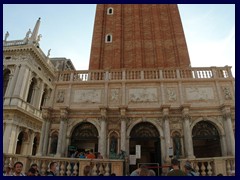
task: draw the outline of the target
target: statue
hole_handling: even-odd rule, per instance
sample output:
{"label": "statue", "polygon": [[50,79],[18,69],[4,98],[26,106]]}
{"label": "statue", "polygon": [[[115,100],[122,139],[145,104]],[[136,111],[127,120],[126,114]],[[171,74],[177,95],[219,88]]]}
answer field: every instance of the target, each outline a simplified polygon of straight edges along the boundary
{"label": "statue", "polygon": [[48,58],[50,55],[51,48],[50,50],[49,48],[47,56]]}
{"label": "statue", "polygon": [[7,41],[7,39],[9,36],[9,32],[7,31],[5,35],[5,37],[4,41]]}
{"label": "statue", "polygon": [[29,29],[27,33],[26,34],[25,40],[26,39],[28,39],[31,33],[31,29]]}
{"label": "statue", "polygon": [[181,154],[181,144],[180,139],[178,136],[173,138],[175,147],[174,151],[175,151],[174,155],[175,154],[177,159],[179,159],[179,157]]}
{"label": "statue", "polygon": [[37,38],[37,44],[39,42],[42,36],[40,33]]}
{"label": "statue", "polygon": [[119,154],[118,155],[119,159],[125,159],[126,155],[126,152],[122,150],[121,150]]}
{"label": "statue", "polygon": [[116,139],[112,138],[111,143],[110,152],[115,153],[115,146],[116,148],[115,141],[115,140]]}

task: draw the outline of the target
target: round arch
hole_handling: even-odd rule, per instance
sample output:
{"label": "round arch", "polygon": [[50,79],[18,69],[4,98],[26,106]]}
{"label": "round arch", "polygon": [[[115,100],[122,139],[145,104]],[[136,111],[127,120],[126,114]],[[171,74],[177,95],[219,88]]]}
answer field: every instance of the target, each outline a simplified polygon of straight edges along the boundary
{"label": "round arch", "polygon": [[220,141],[220,137],[219,132],[216,126],[213,122],[207,120],[203,121],[198,121],[192,129],[193,147],[195,157],[197,158],[212,157],[217,157],[222,156],[221,146]]}
{"label": "round arch", "polygon": [[[160,126],[156,124],[156,122],[150,120],[150,119],[148,120],[135,122],[133,126],[133,123],[128,130],[129,144],[129,154],[136,154],[136,145],[140,145],[141,149],[141,158],[137,160],[137,165],[133,166],[135,165],[130,166],[130,171],[132,171],[136,168],[138,164],[150,163],[152,166],[156,166],[161,165],[162,156],[161,145],[160,136],[161,138],[161,131],[159,130]],[[157,170],[155,174],[158,174]]]}
{"label": "round arch", "polygon": [[93,152],[97,152],[98,150],[98,139],[99,135],[98,130],[92,123],[88,122],[82,122],[80,123],[74,127],[71,136],[71,141],[70,145],[76,147],[77,150],[80,151],[84,151],[93,150]]}

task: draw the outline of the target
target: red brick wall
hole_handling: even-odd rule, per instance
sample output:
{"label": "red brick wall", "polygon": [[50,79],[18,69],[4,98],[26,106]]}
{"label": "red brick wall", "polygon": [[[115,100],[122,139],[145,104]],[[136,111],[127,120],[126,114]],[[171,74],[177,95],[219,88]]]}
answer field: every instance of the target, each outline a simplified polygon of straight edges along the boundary
{"label": "red brick wall", "polygon": [[[185,39],[183,30],[177,5],[144,4],[101,4],[97,6],[91,52],[89,68],[90,70],[103,69],[137,68],[175,67],[189,67],[190,62]],[[113,38],[112,43],[105,43],[105,38],[106,34],[112,34]],[[113,15],[107,15],[107,8],[113,7]]]}

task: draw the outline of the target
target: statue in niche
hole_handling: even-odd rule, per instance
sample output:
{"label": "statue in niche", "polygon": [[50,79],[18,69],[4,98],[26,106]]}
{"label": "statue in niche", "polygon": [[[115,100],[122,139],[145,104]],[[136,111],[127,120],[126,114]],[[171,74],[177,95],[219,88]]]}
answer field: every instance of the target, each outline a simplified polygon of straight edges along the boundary
{"label": "statue in niche", "polygon": [[175,155],[178,160],[179,158],[179,157],[181,154],[181,144],[180,137],[179,136],[175,136],[173,139],[174,145],[174,155]]}
{"label": "statue in niche", "polygon": [[57,97],[57,103],[63,103],[64,101],[64,91],[59,91]]}
{"label": "statue in niche", "polygon": [[114,137],[112,137],[110,143],[110,149],[109,158],[112,159],[116,159],[117,157],[117,153],[116,155],[117,151],[117,139]]}

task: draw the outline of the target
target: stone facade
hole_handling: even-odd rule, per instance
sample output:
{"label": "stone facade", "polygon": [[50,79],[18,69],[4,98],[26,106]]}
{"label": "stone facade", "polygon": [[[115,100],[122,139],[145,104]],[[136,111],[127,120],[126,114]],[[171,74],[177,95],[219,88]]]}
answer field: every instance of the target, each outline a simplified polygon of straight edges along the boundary
{"label": "stone facade", "polygon": [[[110,69],[102,70],[106,67],[93,64],[95,56],[92,54],[91,65],[92,69],[101,69],[88,71],[76,71],[73,66],[67,66],[67,71],[57,71],[57,62],[52,63],[50,58],[44,54],[39,46],[39,42],[33,38],[24,38],[24,40],[12,41],[3,40],[4,76],[4,117],[3,121],[4,127],[4,153],[13,153],[26,155],[53,156],[57,158],[69,156],[68,146],[75,146],[81,150],[92,149],[101,152],[104,158],[117,158],[121,150],[125,151],[127,156],[135,154],[135,145],[141,145],[141,158],[137,159],[137,163],[156,163],[163,164],[169,162],[169,158],[173,156],[181,158],[228,156],[235,156],[235,81],[231,73],[231,67],[218,67],[184,68],[179,64],[175,64],[173,68],[167,69],[168,65],[159,68],[137,69],[127,69],[121,68],[116,70]],[[123,11],[130,7],[134,10],[129,12],[139,11],[138,5],[124,6]],[[153,5],[150,7],[155,11],[164,7],[169,8],[173,6],[158,7]],[[97,9],[106,9],[105,5],[100,5]],[[174,5],[171,13],[178,12]],[[118,13],[113,4],[113,13]],[[188,59],[182,63],[187,66]],[[35,28],[34,36],[36,37],[37,29]],[[149,10],[146,6],[142,11]],[[39,20],[35,26],[39,27]],[[93,46],[92,53],[94,46],[98,46],[97,42]],[[108,57],[103,57],[108,62]],[[169,66],[173,64],[169,61]],[[72,68],[73,72],[68,70]]]}

